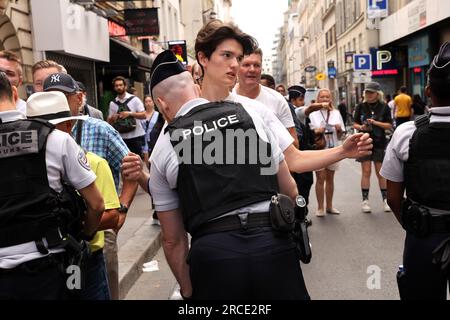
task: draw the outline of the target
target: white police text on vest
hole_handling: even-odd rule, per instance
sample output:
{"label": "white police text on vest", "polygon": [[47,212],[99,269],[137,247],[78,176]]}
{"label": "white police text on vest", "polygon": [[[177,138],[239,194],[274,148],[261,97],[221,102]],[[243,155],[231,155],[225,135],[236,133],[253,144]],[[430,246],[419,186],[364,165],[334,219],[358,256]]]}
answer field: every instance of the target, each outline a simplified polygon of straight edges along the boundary
{"label": "white police text on vest", "polygon": [[33,130],[29,130],[27,131],[21,131],[9,132],[0,134],[0,157],[10,157],[17,156],[25,154],[34,153],[38,153],[38,146],[37,131]]}
{"label": "white police text on vest", "polygon": [[207,123],[203,123],[205,124],[195,126],[191,129],[186,129],[182,132],[184,141],[188,136],[192,134],[197,136],[206,133],[214,131],[220,128],[224,128],[227,127],[232,124],[239,123],[239,121],[236,114],[235,114],[212,121],[213,122]]}

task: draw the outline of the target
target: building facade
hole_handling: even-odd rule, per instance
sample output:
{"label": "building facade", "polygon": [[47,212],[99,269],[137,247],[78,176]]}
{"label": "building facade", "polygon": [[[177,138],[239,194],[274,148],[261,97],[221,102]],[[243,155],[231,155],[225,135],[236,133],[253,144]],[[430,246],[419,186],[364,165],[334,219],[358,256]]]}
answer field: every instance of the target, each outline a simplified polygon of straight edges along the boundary
{"label": "building facade", "polygon": [[450,1],[442,0],[416,0],[410,1],[403,0],[394,2],[390,2],[389,16],[381,20],[379,33],[380,41],[380,48],[392,52],[393,59],[395,63],[396,74],[391,77],[391,81],[388,83],[390,92],[395,93],[400,86],[404,85],[408,87],[408,91],[410,95],[418,94],[424,98],[424,89],[426,82],[426,73],[433,57],[438,52],[440,45],[446,41],[450,41]]}
{"label": "building facade", "polygon": [[32,79],[31,68],[34,62],[33,51],[32,29],[30,19],[30,7],[28,1],[18,1],[2,0],[0,3],[0,50],[7,50],[15,52],[21,59],[23,63],[23,85],[19,88],[19,95],[22,99],[26,99],[32,89]]}

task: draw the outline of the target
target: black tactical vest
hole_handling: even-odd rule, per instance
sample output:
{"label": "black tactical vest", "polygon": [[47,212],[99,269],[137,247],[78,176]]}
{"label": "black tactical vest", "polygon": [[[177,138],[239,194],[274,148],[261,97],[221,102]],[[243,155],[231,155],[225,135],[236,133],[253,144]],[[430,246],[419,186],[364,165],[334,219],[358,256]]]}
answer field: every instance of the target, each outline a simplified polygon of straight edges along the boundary
{"label": "black tactical vest", "polygon": [[[226,101],[203,104],[192,109],[185,115],[174,119],[165,130],[170,132],[171,142],[179,159],[179,169],[177,183],[184,223],[187,231],[191,233],[202,224],[227,212],[258,202],[270,199],[278,190],[276,171],[269,174],[261,174],[261,170],[270,166],[271,152],[270,144],[266,143],[258,136],[253,122],[250,116],[240,104]],[[244,138],[244,133],[249,136]]]}
{"label": "black tactical vest", "polygon": [[0,247],[5,247],[40,239],[46,237],[51,248],[51,241],[59,237],[53,233],[59,228],[62,233],[74,226],[73,216],[70,207],[78,205],[67,199],[72,198],[66,191],[59,193],[50,188],[47,175],[45,156],[47,138],[54,128],[52,124],[44,121],[27,119],[0,124],[0,187]]}
{"label": "black tactical vest", "polygon": [[450,123],[429,123],[427,116],[423,116],[416,120],[416,124],[417,128],[410,141],[408,161],[404,165],[404,173],[407,197],[425,206],[443,210],[450,210]]}

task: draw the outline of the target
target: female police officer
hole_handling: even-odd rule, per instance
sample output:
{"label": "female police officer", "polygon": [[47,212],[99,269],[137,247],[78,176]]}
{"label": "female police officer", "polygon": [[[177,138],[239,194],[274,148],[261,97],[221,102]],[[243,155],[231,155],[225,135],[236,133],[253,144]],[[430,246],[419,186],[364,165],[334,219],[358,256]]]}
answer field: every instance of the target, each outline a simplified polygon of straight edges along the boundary
{"label": "female police officer", "polygon": [[[388,147],[380,174],[387,179],[387,194],[388,202],[398,220],[406,230],[406,236],[403,260],[404,271],[397,275],[401,299],[446,299],[446,287],[449,279],[450,223],[450,148],[450,90],[450,42],[443,44],[433,61],[428,72],[428,82],[424,92],[431,98],[433,106],[429,117],[425,115],[404,124],[397,128]],[[403,195],[406,188],[407,199],[403,202]]]}

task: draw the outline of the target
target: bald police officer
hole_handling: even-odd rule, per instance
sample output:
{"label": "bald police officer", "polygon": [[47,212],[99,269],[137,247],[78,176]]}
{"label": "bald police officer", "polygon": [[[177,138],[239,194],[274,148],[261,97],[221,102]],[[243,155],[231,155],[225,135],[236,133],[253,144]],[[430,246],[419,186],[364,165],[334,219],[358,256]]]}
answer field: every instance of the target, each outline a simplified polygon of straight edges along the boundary
{"label": "bald police officer", "polygon": [[[406,122],[397,128],[387,149],[380,174],[387,179],[387,200],[396,217],[406,231],[406,236],[403,260],[403,269],[398,274],[398,282],[401,299],[446,299],[450,268],[450,148],[450,90],[450,43],[446,42],[435,57],[428,72],[428,82],[424,92],[433,101],[430,116],[421,116],[414,121]],[[406,188],[406,200],[402,199]]]}
{"label": "bald police officer", "polygon": [[[294,244],[287,234],[274,232],[270,223],[269,208],[271,198],[279,192],[286,194],[292,199],[296,197],[298,192],[273,134],[254,110],[232,102],[221,102],[211,103],[199,97],[199,92],[190,75],[170,51],[165,51],[156,58],[151,72],[151,91],[155,102],[169,123],[156,143],[151,159],[150,179],[142,172],[137,176],[142,187],[149,187],[160,220],[163,234],[163,246],[167,260],[181,288],[182,297],[197,299],[309,299]],[[240,131],[255,142],[229,148],[227,134],[239,138]],[[139,163],[139,158],[131,156],[123,164],[124,176],[132,178],[132,170],[128,170],[135,160]],[[189,251],[186,231],[192,235],[191,247]],[[251,146],[260,146],[257,153]],[[208,155],[212,155],[215,161],[210,162]],[[209,152],[214,144],[215,152]]]}
{"label": "bald police officer", "polygon": [[[66,273],[63,268],[65,259],[64,252],[68,252],[69,248],[75,249],[75,245],[70,246],[70,226],[80,224],[80,213],[76,211],[75,203],[70,201],[61,203],[61,199],[72,199],[64,185],[62,179],[77,189],[86,202],[87,212],[84,221],[84,237],[89,238],[95,233],[104,207],[103,199],[94,183],[95,175],[90,169],[83,151],[68,134],[54,130],[54,126],[44,121],[28,120],[15,107],[17,92],[10,84],[4,73],[0,72],[0,169],[2,173],[0,180],[0,299],[61,299],[66,297]],[[32,108],[35,103],[41,104],[50,101],[57,104],[67,103],[63,93],[35,93],[28,100],[27,105]]]}

